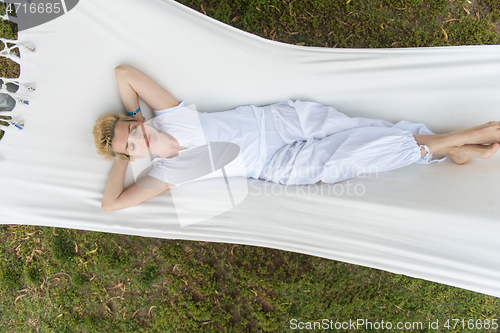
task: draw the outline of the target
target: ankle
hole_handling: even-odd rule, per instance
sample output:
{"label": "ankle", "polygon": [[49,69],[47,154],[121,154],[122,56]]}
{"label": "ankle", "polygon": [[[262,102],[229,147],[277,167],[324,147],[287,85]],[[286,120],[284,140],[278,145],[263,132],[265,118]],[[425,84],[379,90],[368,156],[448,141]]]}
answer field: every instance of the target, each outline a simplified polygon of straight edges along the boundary
{"label": "ankle", "polygon": [[456,152],[456,149],[459,147],[446,147],[434,152],[435,155],[438,155],[447,156],[451,158]]}
{"label": "ankle", "polygon": [[431,154],[429,147],[426,145],[419,145],[419,146],[421,153],[421,157],[426,157]]}

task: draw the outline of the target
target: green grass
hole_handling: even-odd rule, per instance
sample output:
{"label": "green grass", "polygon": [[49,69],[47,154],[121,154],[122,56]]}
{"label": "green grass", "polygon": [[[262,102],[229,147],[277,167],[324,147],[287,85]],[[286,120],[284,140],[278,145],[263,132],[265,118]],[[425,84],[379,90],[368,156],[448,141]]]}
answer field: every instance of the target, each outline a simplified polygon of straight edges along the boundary
{"label": "green grass", "polygon": [[[500,299],[456,288],[377,270],[330,260],[272,249],[238,245],[176,240],[169,240],[45,227],[0,225],[0,332],[290,332],[290,320],[313,321],[326,318],[339,321],[361,318],[372,321],[419,321],[425,323],[455,318],[480,320],[500,318]],[[179,1],[223,22],[266,38],[292,44],[327,47],[372,48],[486,44],[499,44],[500,2],[496,0],[470,1],[417,0],[273,1],[269,0],[197,1]],[[1,76],[16,77],[19,68],[1,61]],[[0,29],[2,37],[15,38],[15,26],[3,22]],[[480,332],[457,327],[446,332]],[[428,329],[413,331],[438,332]]]}
{"label": "green grass", "polygon": [[[320,258],[272,249],[238,245],[159,239],[46,227],[5,225],[0,227],[0,252],[1,260],[0,289],[1,304],[0,325],[13,332],[52,332],[285,332],[292,318],[304,321],[319,320],[325,318],[342,321],[359,318],[375,321],[419,321],[425,323],[449,318],[482,319],[499,317],[500,300],[493,297],[408,277]],[[457,329],[449,332],[464,332]]]}

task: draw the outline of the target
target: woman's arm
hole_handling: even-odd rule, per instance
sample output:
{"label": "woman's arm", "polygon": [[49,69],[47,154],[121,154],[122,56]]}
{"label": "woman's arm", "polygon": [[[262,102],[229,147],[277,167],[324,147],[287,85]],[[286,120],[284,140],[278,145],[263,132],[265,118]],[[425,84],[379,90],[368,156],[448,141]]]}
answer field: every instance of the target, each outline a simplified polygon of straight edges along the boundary
{"label": "woman's arm", "polygon": [[146,176],[124,190],[123,189],[124,180],[127,168],[129,162],[125,160],[115,160],[115,161],[107,181],[101,206],[102,209],[108,211],[114,211],[119,210],[133,206],[143,202],[169,189],[169,185],[166,183],[149,176]]}
{"label": "woman's arm", "polygon": [[[128,163],[126,160],[116,160],[109,175],[103,197],[101,208],[108,211],[115,211],[136,205],[145,201],[169,189],[169,185],[150,176],[146,176],[124,190],[123,185]],[[155,110],[160,110],[172,107],[178,105],[177,101],[165,90],[144,74],[126,65],[120,65],[115,68],[115,73],[121,98],[127,112],[134,112],[139,106],[138,97],[141,97],[148,106]],[[140,111],[135,117],[141,121],[145,119]]]}
{"label": "woman's arm", "polygon": [[[161,110],[176,106],[179,104],[173,97],[173,96],[144,74],[135,69],[125,65],[120,65],[115,68],[115,73],[122,102],[127,112],[132,112],[137,110],[139,106],[138,96],[150,107],[154,110]],[[144,118],[141,111],[134,117],[143,122]]]}
{"label": "woman's arm", "polygon": [[105,210],[111,206],[120,195],[123,191],[124,180],[129,161],[116,159],[110,172],[106,185],[104,192],[102,201],[101,208]]}

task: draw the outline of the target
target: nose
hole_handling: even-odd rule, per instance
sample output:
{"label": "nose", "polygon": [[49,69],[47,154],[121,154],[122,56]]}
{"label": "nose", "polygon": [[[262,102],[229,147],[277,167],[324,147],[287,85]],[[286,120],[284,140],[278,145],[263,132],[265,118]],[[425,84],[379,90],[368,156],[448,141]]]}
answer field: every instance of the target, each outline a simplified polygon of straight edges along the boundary
{"label": "nose", "polygon": [[145,129],[143,125],[139,126],[135,132],[136,133],[131,133],[129,137],[129,141],[134,143],[136,145],[147,147],[146,140],[147,137]]}
{"label": "nose", "polygon": [[143,146],[147,147],[146,138],[147,140],[147,134],[145,128],[143,124],[140,124],[142,125],[138,128],[137,135],[137,140],[140,141]]}

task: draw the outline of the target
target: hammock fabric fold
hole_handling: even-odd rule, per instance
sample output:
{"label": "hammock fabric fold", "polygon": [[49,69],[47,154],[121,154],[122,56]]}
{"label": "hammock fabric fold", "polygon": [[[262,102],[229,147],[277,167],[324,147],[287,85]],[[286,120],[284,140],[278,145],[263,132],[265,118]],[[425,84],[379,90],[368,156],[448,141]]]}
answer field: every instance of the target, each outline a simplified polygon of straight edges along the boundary
{"label": "hammock fabric fold", "polygon": [[[500,46],[473,46],[395,49],[333,49],[297,46],[266,40],[226,25],[170,0],[85,0],[59,18],[19,33],[19,43],[35,46],[36,52],[21,46],[19,89],[11,95],[19,99],[13,111],[1,114],[23,118],[25,126],[22,132],[10,125],[0,143],[2,186],[0,193],[0,223],[50,226],[154,237],[255,245],[303,253],[390,271],[500,297],[500,258],[498,254],[500,230],[500,157],[496,156],[487,161],[474,159],[462,167],[447,161],[430,165],[415,164],[393,171],[328,185],[285,186],[248,178],[248,196],[233,209],[200,223],[180,227],[170,191],[138,205],[118,212],[105,212],[99,206],[112,163],[101,159],[94,147],[92,129],[96,119],[105,112],[124,112],[114,77],[114,66],[127,64],[145,73],[187,105],[194,104],[199,112],[227,111],[241,105],[264,106],[287,99],[313,101],[332,106],[349,116],[382,119],[395,123],[402,120],[426,124],[436,134],[500,119]],[[125,183],[126,188],[132,183],[133,177],[129,169]],[[141,100],[146,117],[154,115]]]}

